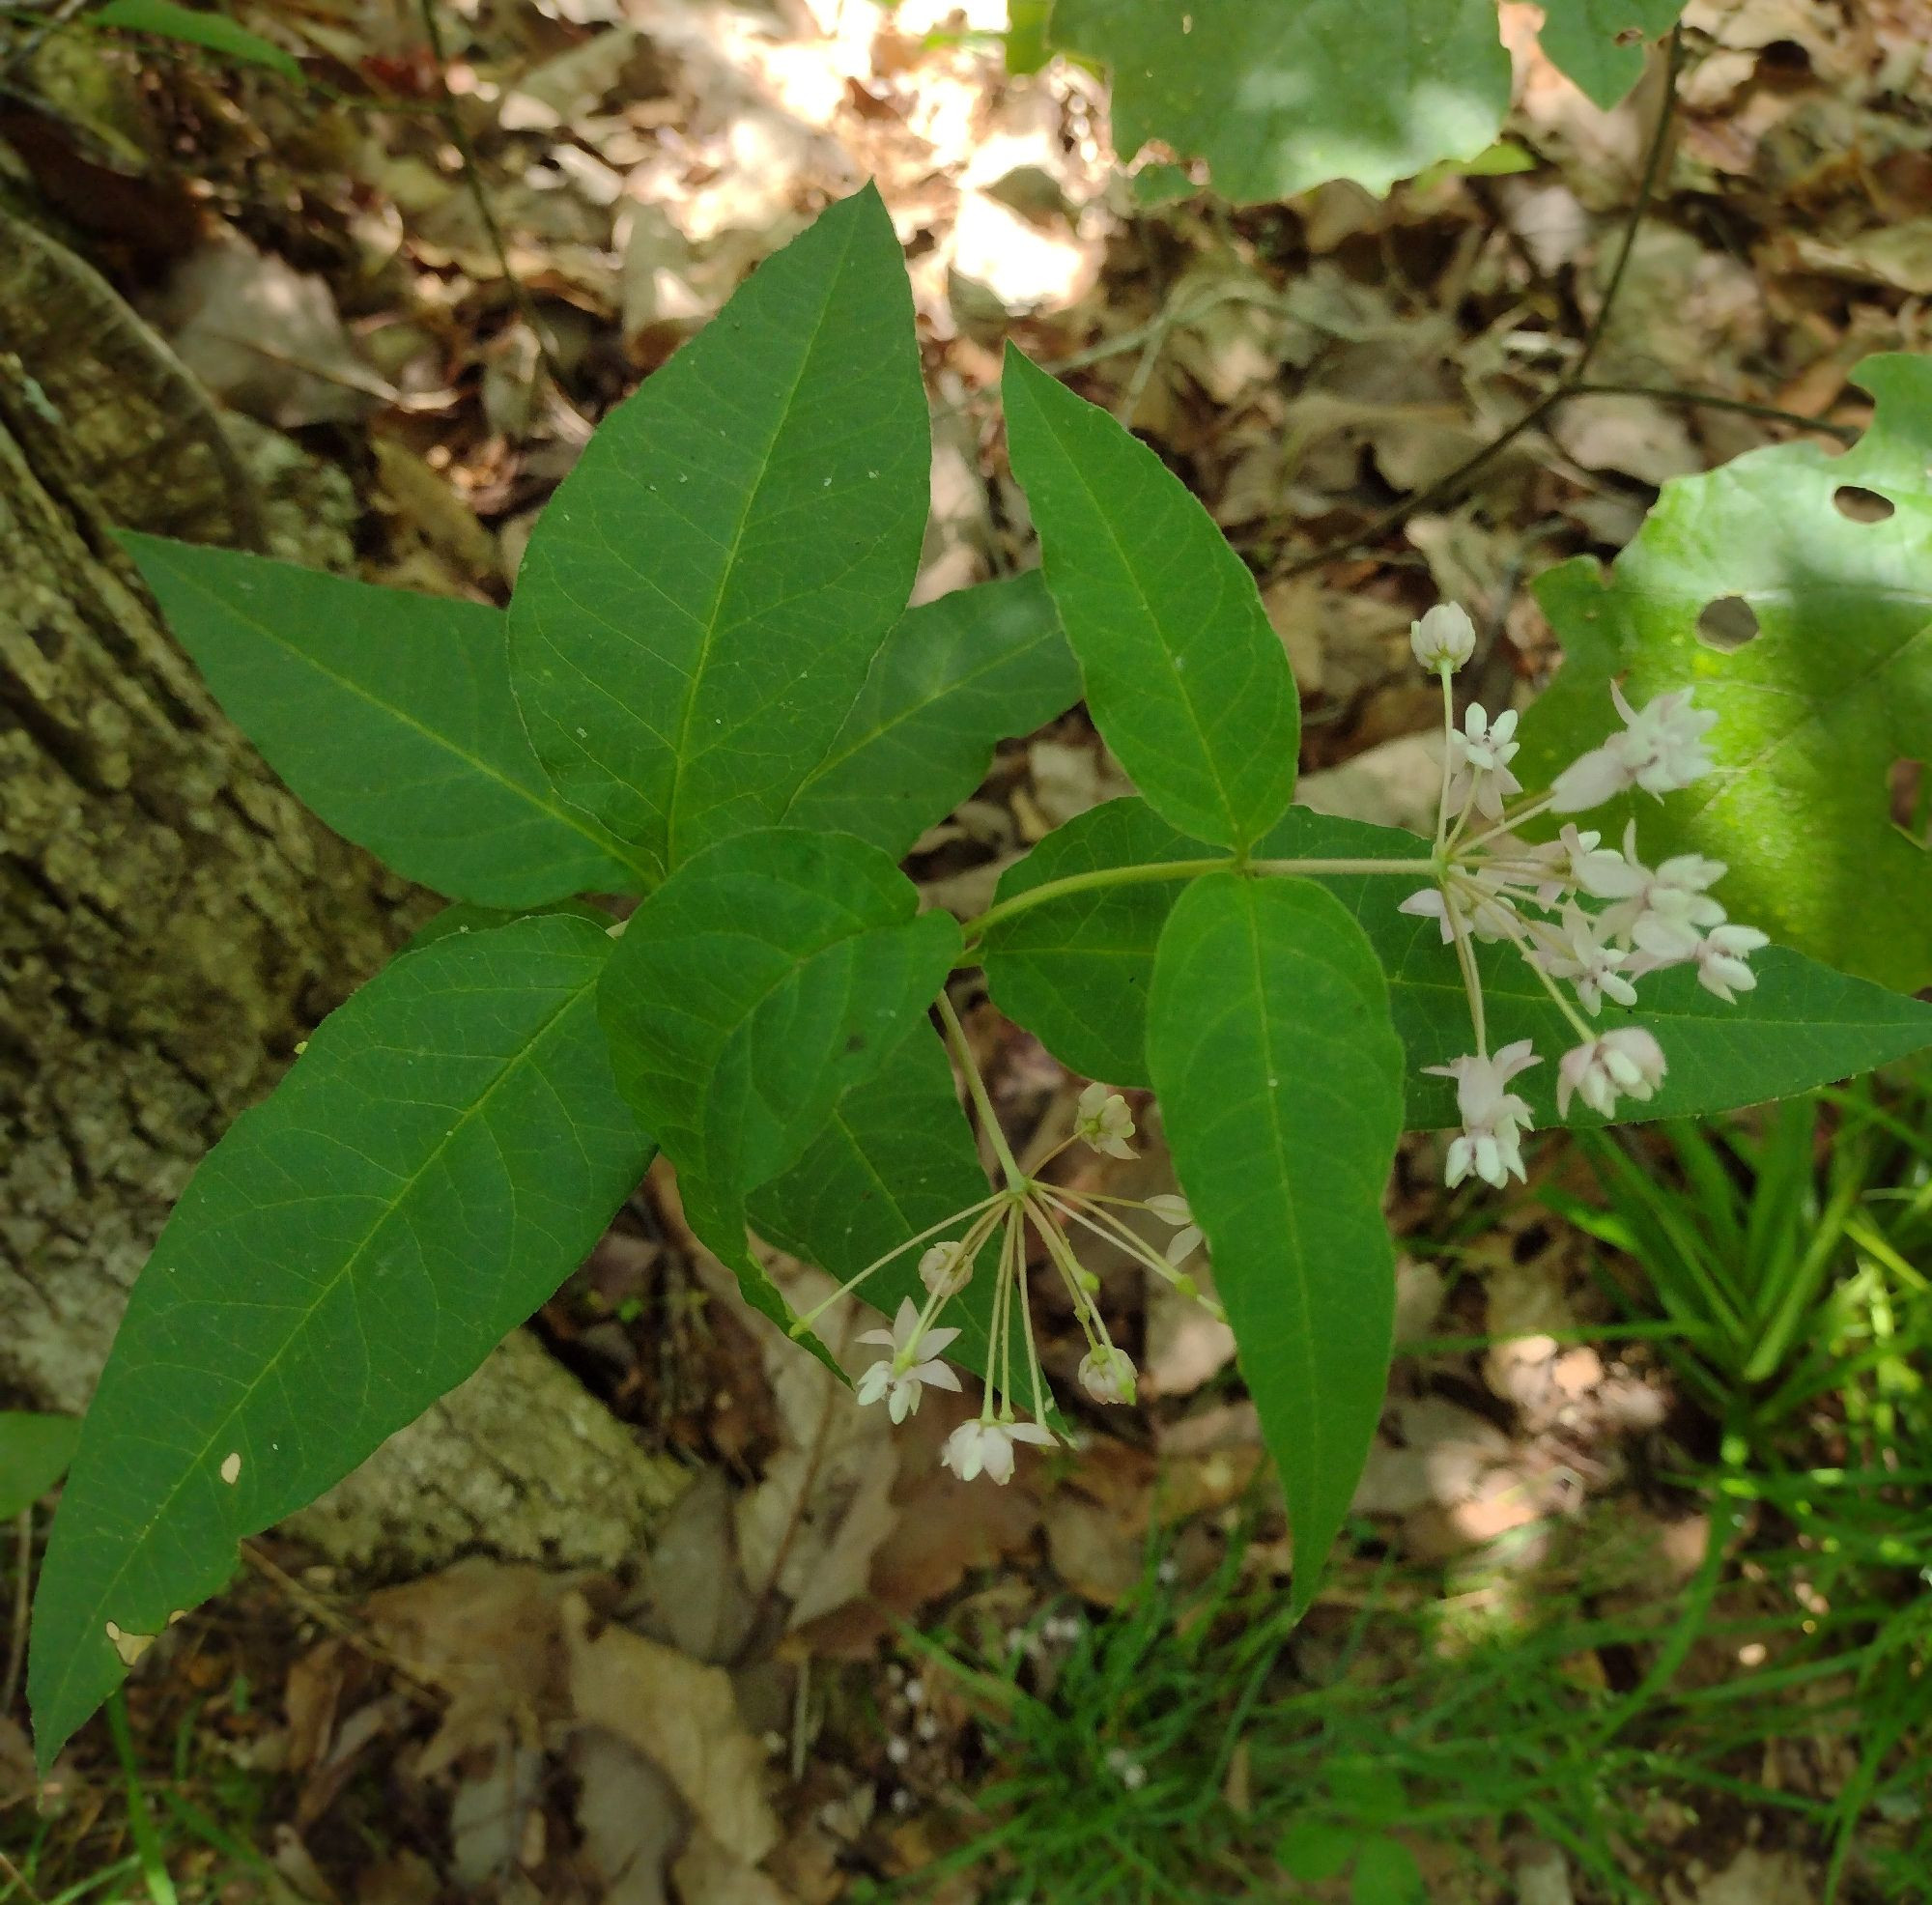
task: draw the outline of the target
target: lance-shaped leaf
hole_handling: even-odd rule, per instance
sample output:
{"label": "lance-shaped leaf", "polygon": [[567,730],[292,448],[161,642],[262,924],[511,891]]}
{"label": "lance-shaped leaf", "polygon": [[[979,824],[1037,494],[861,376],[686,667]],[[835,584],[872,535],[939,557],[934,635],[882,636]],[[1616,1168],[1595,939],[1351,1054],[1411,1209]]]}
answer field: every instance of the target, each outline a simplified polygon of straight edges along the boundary
{"label": "lance-shaped leaf", "polygon": [[510,609],[513,680],[535,747],[561,791],[667,870],[713,839],[775,821],[844,724],[883,639],[907,606],[929,496],[929,428],[902,255],[878,193],[868,185],[761,265],[712,323],[605,420],[537,523]]}
{"label": "lance-shaped leaf", "polygon": [[[1859,1073],[1932,1044],[1932,1008],[1774,946],[1752,957],[1758,986],[1727,1006],[1703,989],[1688,967],[1642,979],[1634,1012],[1606,1005],[1598,1023],[1648,1025],[1665,1050],[1669,1074],[1652,1101],[1619,1108],[1630,1119],[1694,1116],[1762,1101]],[[1150,1083],[1142,1052],[1155,945],[1181,885],[1174,881],[1098,888],[1057,897],[995,922],[985,932],[981,953],[995,1002],[1076,1070],[1124,1086]],[[1351,874],[1320,879],[1357,918],[1386,975],[1393,1019],[1408,1052],[1407,1123],[1412,1129],[1455,1124],[1454,1086],[1422,1070],[1473,1049],[1469,1010],[1455,958],[1435,924],[1399,913],[1398,902],[1423,883],[1422,877]],[[1140,801],[1105,803],[1055,831],[1002,879],[1001,902],[1055,878],[1204,855],[1204,843],[1177,833]],[[1539,1124],[1602,1123],[1577,1099],[1565,1121],[1555,1116],[1555,1060],[1577,1037],[1540,981],[1507,945],[1477,948],[1492,1047],[1527,1038],[1546,1062],[1512,1084],[1532,1105]],[[1427,859],[1429,843],[1405,832],[1293,810],[1260,846],[1259,858]]]}
{"label": "lance-shaped leaf", "polygon": [[201,47],[227,58],[270,69],[289,80],[299,82],[303,75],[298,63],[287,51],[245,28],[222,13],[206,11],[180,4],[175,0],[109,0],[84,16],[87,25],[153,36]]}
{"label": "lance-shaped leaf", "polygon": [[875,1075],[923,1022],[959,950],[959,930],[949,915],[918,913],[919,895],[886,852],[846,836],[766,829],[736,835],[688,861],[632,917],[604,979],[601,1007],[620,1085],[676,1167],[687,1219],[700,1237],[738,1272],[749,1298],[781,1323],[788,1313],[746,1250],[746,1197],[795,1163],[847,1092]]}
{"label": "lance-shaped leaf", "polygon": [[1152,139],[1208,163],[1214,191],[1240,204],[1291,197],[1333,179],[1351,179],[1376,195],[1441,159],[1472,159],[1495,139],[1509,102],[1510,69],[1490,0],[1056,0],[1049,30],[1056,45],[1108,63],[1116,147],[1128,156]]}
{"label": "lance-shaped leaf", "polygon": [[71,1459],[81,1426],[77,1418],[63,1415],[17,1411],[0,1411],[0,1521],[12,1520],[32,1506],[58,1482]]}
{"label": "lance-shaped leaf", "polygon": [[1081,696],[1080,678],[1046,587],[1037,572],[959,590],[909,611],[888,635],[827,753],[794,792],[781,816],[787,825],[850,834],[902,856],[926,828],[952,811],[983,779],[996,742],[1028,733],[1071,706]]}
{"label": "lance-shaped leaf", "polygon": [[1358,924],[1333,896],[1309,882],[1214,873],[1190,884],[1175,904],[1159,940],[1150,1003],[1148,1057],[1179,1179],[1208,1243],[1265,1439],[1281,1473],[1295,1548],[1292,1602],[1305,1608],[1347,1513],[1382,1404],[1392,1339],[1395,1255],[1381,1212],[1381,1195],[1402,1126],[1404,1051],[1391,1024],[1382,972]]}
{"label": "lance-shaped leaf", "polygon": [[1244,848],[1277,821],[1293,796],[1299,730],[1298,697],[1286,652],[1268,621],[1252,576],[1201,505],[1154,454],[1117,423],[1009,348],[1002,384],[1013,463],[1040,536],[1044,574],[1084,677],[1088,706],[1103,736],[1153,808],[1175,825],[1217,844]]}
{"label": "lance-shaped leaf", "polygon": [[123,536],[170,625],[227,713],[297,796],[338,833],[367,848],[407,878],[460,899],[497,907],[526,907],[585,891],[619,891],[639,886],[647,870],[550,787],[531,749],[510,690],[504,615],[486,605],[384,588],[249,554],[131,533]]}
{"label": "lance-shaped leaf", "polygon": [[[913,1237],[984,1199],[990,1191],[938,1032],[915,1030],[873,1077],[848,1091],[796,1163],[751,1198],[750,1211],[760,1235],[844,1282]],[[996,1250],[990,1243],[973,1281],[947,1309],[946,1322],[962,1330],[947,1358],[983,1374]],[[866,1282],[859,1294],[889,1319],[907,1296],[923,1303],[926,1294],[918,1274],[923,1244],[894,1259]],[[932,1238],[958,1241],[967,1228],[963,1221]]]}
{"label": "lance-shaped leaf", "polygon": [[196,1172],[137,1283],[86,1422],[39,1581],[29,1688],[43,1766],[116,1684],[144,1640],[223,1585],[235,1566],[237,1542],[303,1507],[477,1367],[493,1346],[546,1299],[587,1251],[649,1160],[650,1146],[617,1091],[596,1016],[595,984],[612,947],[606,931],[580,918],[553,915],[438,940],[391,965],[329,1017],[270,1098],[240,1118]]}
{"label": "lance-shaped leaf", "polygon": [[1896,355],[1867,359],[1855,375],[1878,399],[1874,423],[1856,446],[1836,457],[1804,441],[1753,451],[1706,474],[1672,480],[1606,579],[1584,557],[1548,572],[1536,592],[1566,648],[1554,686],[1526,713],[1517,772],[1532,786],[1604,736],[1614,721],[1608,684],[1617,677],[1634,704],[1683,688],[1719,720],[1707,739],[1717,771],[1660,803],[1640,794],[1585,817],[1616,839],[1627,812],[1635,814],[1646,862],[1692,849],[1728,863],[1720,894],[1732,914],[1828,962],[1907,992],[1932,982],[1932,854],[1893,820],[1891,773],[1897,763],[1932,760],[1932,360]]}

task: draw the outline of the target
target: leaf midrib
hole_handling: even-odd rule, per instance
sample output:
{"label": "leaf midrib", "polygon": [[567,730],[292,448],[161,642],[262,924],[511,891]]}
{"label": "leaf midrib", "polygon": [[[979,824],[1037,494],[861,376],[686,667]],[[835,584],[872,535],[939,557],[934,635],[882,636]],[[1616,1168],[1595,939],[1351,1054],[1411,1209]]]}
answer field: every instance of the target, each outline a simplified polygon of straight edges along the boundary
{"label": "leaf midrib", "polygon": [[[521,1048],[506,1058],[494,1080],[464,1111],[398,1189],[353,1252],[294,1322],[280,1346],[262,1366],[222,1419],[184,1463],[180,1476],[126,1549],[126,1557],[95,1599],[88,1621],[81,1624],[81,1634],[105,1615],[106,1606],[206,1458],[259,1392],[319,1311],[356,1267],[405,1202],[459,1137],[481,1116],[503,1086],[528,1063],[568,1013],[594,999],[601,963],[533,1031]],[[48,1704],[51,1709],[63,1704],[84,1656],[78,1646],[72,1650]]]}

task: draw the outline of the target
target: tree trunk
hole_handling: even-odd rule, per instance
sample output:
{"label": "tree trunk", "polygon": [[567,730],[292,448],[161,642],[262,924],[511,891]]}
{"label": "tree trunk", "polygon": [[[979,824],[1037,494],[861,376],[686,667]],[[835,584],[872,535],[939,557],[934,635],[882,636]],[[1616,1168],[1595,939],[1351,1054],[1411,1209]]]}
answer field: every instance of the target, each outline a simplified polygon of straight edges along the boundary
{"label": "tree trunk", "polygon": [[[0,1390],[32,1406],[78,1411],[90,1396],[132,1281],[194,1165],[236,1114],[269,1091],[314,1022],[373,971],[431,904],[305,813],[227,724],[158,621],[141,584],[72,469],[58,414],[17,359],[0,354]],[[671,1481],[563,1371],[526,1341],[386,1447],[298,1525],[341,1559],[419,1568],[478,1544],[527,1558],[606,1565],[633,1550]]]}

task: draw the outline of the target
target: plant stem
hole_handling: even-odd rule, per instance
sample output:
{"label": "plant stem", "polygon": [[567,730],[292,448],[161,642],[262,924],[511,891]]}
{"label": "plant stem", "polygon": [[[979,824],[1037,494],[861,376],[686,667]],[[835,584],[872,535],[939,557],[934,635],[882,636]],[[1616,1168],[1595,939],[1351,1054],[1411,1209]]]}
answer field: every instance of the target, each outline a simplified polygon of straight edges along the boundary
{"label": "plant stem", "polygon": [[1436,852],[1439,856],[1445,847],[1449,822],[1449,797],[1452,775],[1450,740],[1456,730],[1451,670],[1446,662],[1438,670],[1442,693],[1444,736],[1437,815],[1434,838]]}
{"label": "plant stem", "polygon": [[1435,860],[1418,858],[1391,859],[1361,857],[1261,860],[1249,862],[1247,870],[1267,875],[1290,876],[1335,876],[1354,874],[1433,875],[1437,869]]}
{"label": "plant stem", "polygon": [[943,990],[936,1003],[948,1043],[964,1074],[976,1107],[1010,1190],[1018,1195],[1025,1192],[1028,1182],[1009,1147],[950,997]]}

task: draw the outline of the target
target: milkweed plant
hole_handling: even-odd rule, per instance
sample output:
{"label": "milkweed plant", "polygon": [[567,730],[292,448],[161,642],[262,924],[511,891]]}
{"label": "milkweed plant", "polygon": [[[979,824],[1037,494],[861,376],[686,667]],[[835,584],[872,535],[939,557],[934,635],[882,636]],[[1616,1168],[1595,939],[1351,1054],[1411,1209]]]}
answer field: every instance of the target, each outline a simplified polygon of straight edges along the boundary
{"label": "milkweed plant", "polygon": [[[1715,1112],[1864,1069],[1932,1041],[1932,1008],[1824,966],[1724,916],[1721,863],[1697,851],[1644,858],[1642,818],[1752,771],[1695,691],[1605,702],[1596,740],[1533,793],[1518,785],[1518,714],[1456,701],[1477,637],[1462,608],[1438,604],[1413,625],[1415,659],[1440,685],[1445,753],[1434,837],[1324,816],[1294,805],[1300,700],[1251,574],[1175,475],[1113,419],[1009,349],[1002,387],[1010,461],[1037,528],[1040,567],[909,608],[925,526],[930,425],[901,250],[871,188],[828,209],[601,425],[535,526],[508,610],[390,591],[235,553],[128,535],[127,549],[221,705],[322,820],[452,903],[318,1028],[272,1095],[238,1120],[192,1178],[133,1292],[55,1519],[34,1610],[30,1688],[43,1764],[171,1620],[225,1583],[240,1541],[307,1503],[469,1372],[576,1267],[658,1152],[674,1167],[686,1222],[772,1322],[839,1366],[762,1268],[753,1233],[874,1306],[856,1397],[902,1421],[931,1386],[981,1394],[941,1458],[962,1481],[1006,1483],[1025,1446],[1058,1441],[1070,1410],[1134,1399],[1134,1361],[1110,1333],[1084,1253],[1102,1243],[1226,1317],[1281,1476],[1294,1542],[1293,1603],[1306,1607],[1347,1511],[1383,1400],[1395,1300],[1382,1192],[1403,1131],[1446,1129],[1445,1180],[1509,1184],[1533,1126]],[[899,862],[981,779],[1000,739],[1027,734],[1080,701],[1139,792],[1070,819],[1005,871],[988,909],[965,922],[926,905]],[[1048,1155],[1020,1164],[965,1039],[951,992],[974,969],[995,1005],[1085,1080],[1065,1143],[1123,1158],[1155,1100],[1179,1189],[1139,1201],[1068,1186]],[[1070,1388],[1056,1405],[1029,1292],[1057,1279],[1083,1339]]]}

